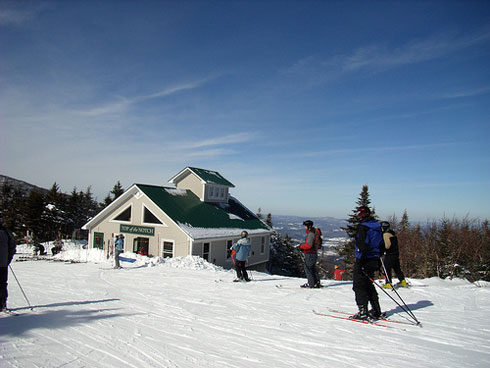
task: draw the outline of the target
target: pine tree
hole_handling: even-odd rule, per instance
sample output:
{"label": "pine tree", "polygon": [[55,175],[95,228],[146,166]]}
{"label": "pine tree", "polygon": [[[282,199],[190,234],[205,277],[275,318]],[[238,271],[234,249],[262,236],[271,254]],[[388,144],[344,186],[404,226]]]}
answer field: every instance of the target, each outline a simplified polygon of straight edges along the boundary
{"label": "pine tree", "polygon": [[119,180],[118,180],[116,184],[114,186],[110,193],[113,194],[113,200],[117,199],[120,196],[124,193],[124,189],[121,184]]}
{"label": "pine tree", "polygon": [[356,207],[352,211],[347,221],[348,223],[346,227],[340,228],[345,231],[350,239],[350,240],[335,248],[343,259],[346,266],[346,276],[351,279],[352,276],[353,268],[355,261],[355,239],[357,231],[357,228],[360,222],[357,216],[357,207],[365,206],[371,209],[371,216],[376,217],[375,210],[370,205],[371,203],[368,185],[363,185],[362,190],[356,203]]}

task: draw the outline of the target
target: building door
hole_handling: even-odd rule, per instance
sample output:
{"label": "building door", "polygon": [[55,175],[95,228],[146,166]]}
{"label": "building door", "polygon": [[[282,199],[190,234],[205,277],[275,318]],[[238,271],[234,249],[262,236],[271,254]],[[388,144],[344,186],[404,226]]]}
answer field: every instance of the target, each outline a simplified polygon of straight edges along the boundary
{"label": "building door", "polygon": [[96,248],[103,249],[104,243],[104,233],[102,233],[94,232],[94,237],[93,248]]}
{"label": "building door", "polygon": [[210,247],[210,243],[204,243],[203,246],[203,253],[202,258],[206,260],[207,261],[209,261]]}
{"label": "building door", "polygon": [[148,255],[149,245],[149,238],[139,237],[138,237],[133,240],[133,252],[136,253],[143,255]]}

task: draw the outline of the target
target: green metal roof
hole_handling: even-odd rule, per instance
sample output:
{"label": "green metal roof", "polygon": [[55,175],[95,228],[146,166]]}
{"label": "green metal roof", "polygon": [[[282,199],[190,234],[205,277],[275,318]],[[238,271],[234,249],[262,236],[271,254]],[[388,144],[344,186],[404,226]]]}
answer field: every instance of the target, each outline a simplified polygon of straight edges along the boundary
{"label": "green metal roof", "polygon": [[134,184],[146,195],[175,222],[188,228],[199,228],[216,229],[220,228],[270,231],[270,229],[254,214],[245,207],[237,200],[230,196],[228,203],[215,203],[203,202],[190,190],[172,188],[140,184]]}
{"label": "green metal roof", "polygon": [[234,187],[234,185],[226,179],[220,174],[218,172],[209,170],[192,167],[187,167],[203,180],[207,183],[209,183]]}

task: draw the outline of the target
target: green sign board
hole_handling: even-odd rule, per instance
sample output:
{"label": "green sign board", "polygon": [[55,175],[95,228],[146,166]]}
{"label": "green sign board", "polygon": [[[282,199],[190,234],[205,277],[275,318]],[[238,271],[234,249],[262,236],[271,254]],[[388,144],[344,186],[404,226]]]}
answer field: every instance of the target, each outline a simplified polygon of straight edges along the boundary
{"label": "green sign board", "polygon": [[154,236],[155,232],[155,228],[151,227],[147,227],[130,225],[125,225],[121,224],[120,227],[120,232],[125,233],[136,234],[141,235]]}

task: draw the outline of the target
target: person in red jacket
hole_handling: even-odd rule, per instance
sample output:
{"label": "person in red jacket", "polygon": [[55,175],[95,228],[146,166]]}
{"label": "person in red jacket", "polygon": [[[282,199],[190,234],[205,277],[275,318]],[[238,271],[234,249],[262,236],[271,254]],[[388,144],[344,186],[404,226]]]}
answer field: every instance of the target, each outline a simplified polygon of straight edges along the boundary
{"label": "person in red jacket", "polygon": [[338,265],[335,265],[334,278],[336,280],[341,281],[343,276],[343,272],[344,274],[346,270],[344,269],[340,269]]}
{"label": "person in red jacket", "polygon": [[300,250],[304,252],[304,267],[308,282],[300,287],[307,288],[321,288],[320,279],[316,268],[317,254],[317,250],[315,244],[315,233],[316,229],[313,227],[313,223],[310,219],[303,222],[304,227],[305,225],[306,235],[305,243],[304,243],[299,246]]}

